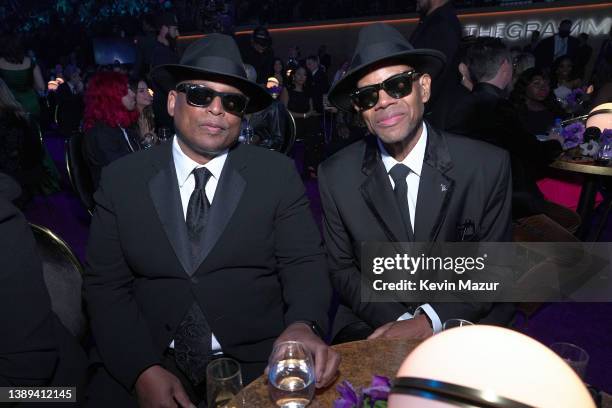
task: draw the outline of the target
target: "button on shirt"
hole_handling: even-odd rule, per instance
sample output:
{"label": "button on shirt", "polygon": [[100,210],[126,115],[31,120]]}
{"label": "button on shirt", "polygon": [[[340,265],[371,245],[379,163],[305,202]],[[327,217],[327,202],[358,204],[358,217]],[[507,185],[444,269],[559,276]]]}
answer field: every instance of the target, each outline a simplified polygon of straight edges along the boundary
{"label": "button on shirt", "polygon": [[[184,219],[186,217],[188,204],[191,195],[195,187],[195,179],[193,174],[193,170],[200,167],[206,167],[212,174],[207,183],[205,189],[206,195],[211,205],[212,205],[218,182],[228,154],[227,150],[214,158],[204,165],[199,164],[187,156],[182,150],[178,143],[176,135],[173,139],[172,151],[182,205]],[[213,352],[221,351],[221,345],[212,333],[212,338],[211,347]],[[169,346],[174,349],[174,340]]]}
{"label": "button on shirt", "polygon": [[[399,163],[406,165],[411,170],[406,179],[408,187],[408,205],[410,216],[411,226],[414,232],[416,208],[417,204],[419,184],[427,145],[427,125],[423,123],[422,131],[418,141],[409,154],[400,162],[391,156],[386,150],[380,139],[377,139],[382,161],[388,175],[392,188],[395,188],[394,182],[389,173],[394,166]],[[442,325],[439,317],[432,307],[428,303],[418,307],[415,314],[424,313],[428,316],[432,323],[434,333],[441,331]],[[398,318],[398,320],[405,320],[414,317],[411,313],[407,312]]]}

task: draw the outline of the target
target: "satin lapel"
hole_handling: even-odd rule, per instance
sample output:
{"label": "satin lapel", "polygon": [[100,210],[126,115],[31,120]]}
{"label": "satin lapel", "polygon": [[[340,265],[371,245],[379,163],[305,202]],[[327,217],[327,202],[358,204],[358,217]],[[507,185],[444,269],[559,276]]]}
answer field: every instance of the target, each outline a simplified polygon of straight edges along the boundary
{"label": "satin lapel", "polygon": [[186,273],[192,275],[192,260],[190,252],[190,246],[185,223],[174,162],[172,156],[172,144],[168,143],[163,146],[157,161],[154,164],[157,170],[153,177],[149,180],[149,193],[165,232],[171,245]]}
{"label": "satin lapel", "polygon": [[403,224],[402,218],[395,200],[390,182],[381,159],[375,137],[369,135],[366,139],[366,146],[362,170],[366,177],[360,188],[363,198],[385,232],[389,241],[400,242],[405,242],[409,240]]}
{"label": "satin lapel", "polygon": [[194,273],[206,258],[219,239],[234,213],[238,205],[242,195],[246,187],[246,182],[240,173],[246,165],[243,148],[239,145],[230,151],[228,157],[221,174],[210,209],[203,242],[198,257],[195,262],[194,267]]}
{"label": "satin lapel", "polygon": [[443,135],[428,125],[428,140],[425,158],[420,179],[415,218],[415,242],[434,242],[447,213],[455,182],[445,174],[452,166],[449,153]]}

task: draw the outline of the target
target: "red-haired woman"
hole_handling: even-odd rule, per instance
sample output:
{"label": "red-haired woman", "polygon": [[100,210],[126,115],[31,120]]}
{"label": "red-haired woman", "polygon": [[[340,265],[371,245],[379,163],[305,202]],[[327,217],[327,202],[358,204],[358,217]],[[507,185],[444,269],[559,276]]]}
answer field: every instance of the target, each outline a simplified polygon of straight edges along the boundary
{"label": "red-haired woman", "polygon": [[140,149],[138,133],[130,128],[137,121],[139,113],[136,109],[136,102],[135,93],[130,89],[127,76],[121,73],[113,72],[101,72],[94,75],[88,82],[85,97],[85,104],[83,128],[85,132],[84,143],[84,153],[91,172],[95,188],[97,188],[102,168],[118,158]]}

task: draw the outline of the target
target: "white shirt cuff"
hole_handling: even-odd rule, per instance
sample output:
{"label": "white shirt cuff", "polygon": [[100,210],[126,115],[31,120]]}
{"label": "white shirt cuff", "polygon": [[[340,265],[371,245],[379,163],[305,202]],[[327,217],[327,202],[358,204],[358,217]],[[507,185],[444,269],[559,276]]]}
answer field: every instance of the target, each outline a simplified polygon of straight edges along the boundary
{"label": "white shirt cuff", "polygon": [[433,334],[436,334],[442,331],[442,323],[439,317],[433,308],[428,304],[423,304],[416,309],[415,316],[422,312],[426,314],[431,321],[433,330]]}
{"label": "white shirt cuff", "polygon": [[411,312],[407,312],[403,314],[397,319],[397,321],[401,321],[411,319],[413,318],[413,314],[409,313]]}

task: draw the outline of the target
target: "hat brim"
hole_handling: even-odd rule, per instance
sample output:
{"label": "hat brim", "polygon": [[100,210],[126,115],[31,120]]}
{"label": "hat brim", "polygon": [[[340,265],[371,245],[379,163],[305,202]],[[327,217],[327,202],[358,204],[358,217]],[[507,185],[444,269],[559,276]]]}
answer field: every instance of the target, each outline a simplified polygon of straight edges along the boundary
{"label": "hat brim", "polygon": [[268,107],[273,101],[272,96],[261,86],[242,77],[212,70],[205,70],[178,64],[167,64],[155,67],[152,71],[151,76],[153,81],[165,92],[175,89],[177,84],[184,81],[199,79],[226,83],[239,89],[249,100],[245,113],[249,114],[260,111]]}
{"label": "hat brim", "polygon": [[417,72],[429,74],[434,79],[438,77],[444,69],[446,58],[443,53],[432,49],[416,49],[389,55],[383,58],[362,64],[350,70],[343,78],[333,85],[328,94],[328,98],[331,104],[344,111],[350,112],[354,111],[353,104],[349,95],[357,88],[357,83],[372,67],[388,62],[408,65],[414,68]]}

